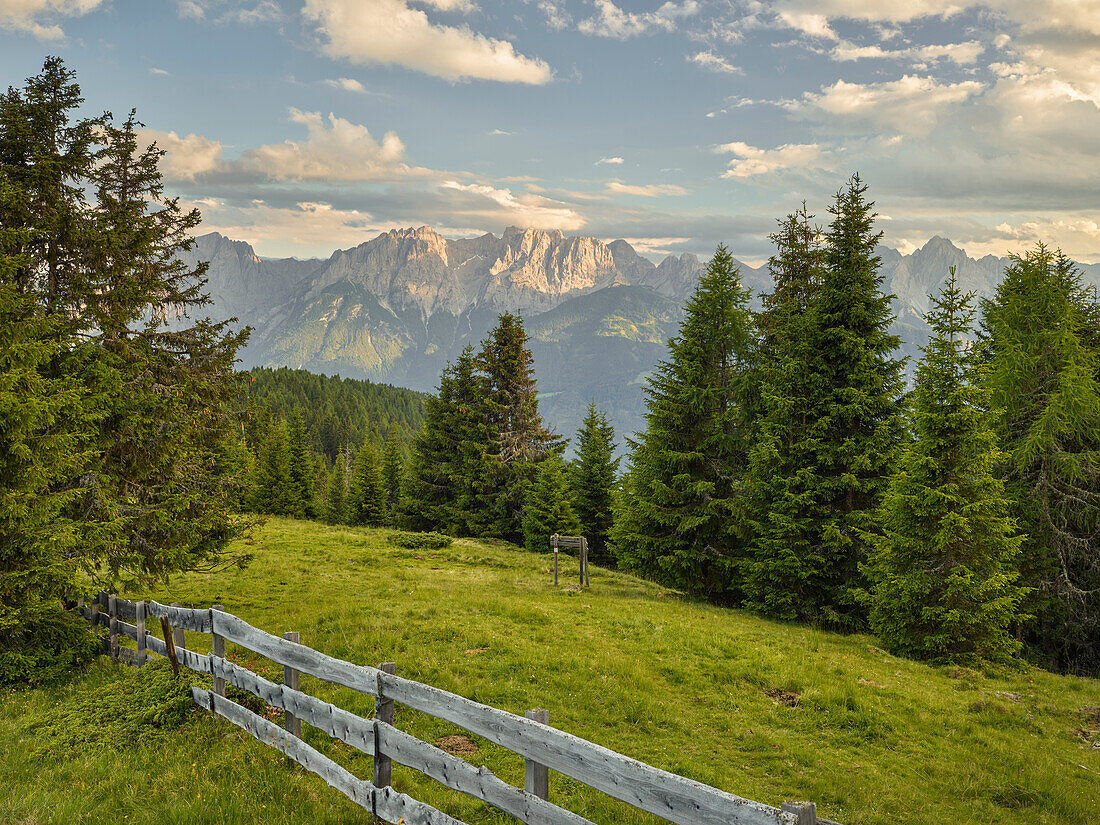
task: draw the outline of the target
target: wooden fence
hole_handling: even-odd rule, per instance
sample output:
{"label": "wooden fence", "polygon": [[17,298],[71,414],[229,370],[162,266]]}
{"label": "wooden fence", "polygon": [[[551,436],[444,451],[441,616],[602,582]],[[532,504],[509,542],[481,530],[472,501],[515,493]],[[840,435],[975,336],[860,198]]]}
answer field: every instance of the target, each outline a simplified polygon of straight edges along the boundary
{"label": "wooden fence", "polygon": [[[151,651],[212,678],[212,689],[191,688],[195,703],[237,725],[311,771],[382,820],[410,825],[460,825],[464,823],[389,787],[392,761],[422,772],[443,785],[480,799],[530,825],[593,825],[589,820],[549,802],[548,771],[553,770],[668,821],[687,825],[837,825],[817,817],[814,802],[786,802],[780,810],[653,767],[549,726],[547,711],[530,711],[524,718],[396,675],[392,663],[370,668],[339,660],[298,643],[296,632],[279,638],[252,626],[216,605],[209,609],[191,609],[154,602],[132,602],[101,592],[92,604],[76,603],[93,625],[108,625],[111,657],[141,666]],[[395,728],[392,723],[394,702],[456,725],[517,753],[525,759],[525,789],[504,783],[484,766],[479,768]],[[358,778],[299,738],[302,720],[374,759],[372,781]],[[304,673],[376,698],[375,718],[365,719],[301,691],[299,675]],[[284,684],[276,684],[226,659],[224,645],[228,640],[284,666]],[[283,728],[225,697],[227,682],[284,711]],[[186,648],[185,631],[212,635],[211,654],[201,654]],[[119,646],[120,633],[137,641],[136,650]],[[155,617],[163,638],[148,632],[146,621]]]}

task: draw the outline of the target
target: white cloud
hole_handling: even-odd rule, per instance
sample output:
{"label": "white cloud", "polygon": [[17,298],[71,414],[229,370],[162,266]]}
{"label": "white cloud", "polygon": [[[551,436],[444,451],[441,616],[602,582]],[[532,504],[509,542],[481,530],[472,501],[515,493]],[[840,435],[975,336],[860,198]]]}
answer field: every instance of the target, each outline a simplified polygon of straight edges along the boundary
{"label": "white cloud", "polygon": [[517,134],[517,132],[504,130],[498,128],[494,128],[494,129],[488,132],[487,135],[492,136],[513,136]]}
{"label": "white cloud", "polygon": [[185,205],[202,206],[203,221],[201,231],[217,231],[231,238],[248,242],[264,255],[309,255],[326,254],[335,248],[349,248],[365,241],[384,231],[397,228],[398,224],[374,220],[369,213],[357,210],[338,209],[324,202],[302,201],[293,206],[275,207],[258,200],[245,207],[233,207],[206,199],[198,199]]}
{"label": "white cloud", "polygon": [[842,41],[829,52],[831,59],[839,61],[856,61],[866,59],[881,59],[919,61],[931,61],[941,58],[949,60],[959,65],[973,65],[984,51],[986,46],[977,41],[968,41],[960,43],[939,45],[929,45],[904,49],[886,50],[877,45],[861,46]]}
{"label": "white cloud", "polygon": [[500,189],[484,184],[464,184],[452,180],[442,183],[441,189],[463,194],[468,199],[468,203],[454,203],[451,214],[460,219],[466,219],[473,225],[486,222],[511,224],[526,227],[572,231],[584,227],[585,221],[581,215],[563,203],[535,194],[513,195],[510,189]]}
{"label": "white cloud", "polygon": [[802,28],[794,23],[801,17],[818,16],[830,20],[841,18],[884,24],[908,23],[926,17],[950,18],[967,9],[988,9],[1021,26],[1027,31],[1035,31],[1048,28],[1086,31],[1100,35],[1100,5],[1092,0],[908,0],[904,2],[884,2],[880,0],[780,0],[777,10],[781,19],[793,28]]}
{"label": "white cloud", "polygon": [[716,147],[715,151],[719,153],[729,153],[737,156],[729,162],[727,170],[722,174],[722,178],[748,178],[790,169],[807,171],[833,168],[830,153],[817,144],[785,144],[772,149],[762,149],[743,142],[732,142]]}
{"label": "white cloud", "polygon": [[477,10],[478,6],[470,0],[420,0],[443,11],[456,11],[466,13],[472,12]]}
{"label": "white cloud", "polygon": [[164,69],[153,67],[148,70],[151,75],[162,76],[169,76],[172,74]]}
{"label": "white cloud", "polygon": [[202,21],[210,20],[217,24],[234,24],[247,26],[282,22],[286,16],[277,0],[249,0],[243,3],[236,0],[176,0],[177,13],[181,18]]}
{"label": "white cloud", "polygon": [[856,131],[887,128],[906,134],[927,134],[934,126],[941,111],[965,101],[981,92],[985,86],[979,82],[940,83],[935,78],[906,75],[898,80],[867,84],[851,83],[841,80],[830,86],[823,87],[819,93],[807,92],[798,100],[783,102],[783,107],[797,116],[822,123],[841,131]]}
{"label": "white cloud", "polygon": [[638,185],[625,184],[618,181],[607,182],[606,188],[609,193],[653,198],[665,196],[683,196],[688,194],[687,190],[680,186],[673,184],[660,184]]}
{"label": "white cloud", "polygon": [[666,2],[654,11],[637,13],[624,11],[609,0],[595,0],[596,15],[581,21],[578,25],[578,30],[585,34],[622,40],[656,31],[675,32],[679,20],[695,15],[700,7],[697,0],[684,0],[680,3]]}
{"label": "white cloud", "polygon": [[799,31],[808,36],[831,40],[838,40],[838,37],[829,24],[827,16],[822,14],[807,12],[785,11],[779,11],[778,18],[781,24]]}
{"label": "white cloud", "polygon": [[307,0],[302,14],[315,23],[327,40],[323,48],[329,56],[367,64],[394,64],[450,80],[469,78],[533,84],[548,83],[553,73],[545,62],[518,54],[511,43],[486,37],[465,27],[454,27],[432,23],[423,11],[411,8],[402,0]]}
{"label": "white cloud", "polygon": [[0,0],[0,29],[30,34],[38,39],[50,41],[58,40],[64,37],[64,32],[56,21],[61,18],[81,16],[94,10],[102,5],[103,0]]}
{"label": "white cloud", "polygon": [[742,70],[729,62],[724,58],[709,50],[697,53],[687,58],[689,62],[692,62],[706,69],[722,73],[739,74],[743,74]]}
{"label": "white cloud", "polygon": [[171,181],[194,180],[197,176],[216,169],[221,159],[223,150],[221,143],[192,133],[182,138],[174,131],[167,132],[150,129],[141,129],[138,136],[140,145],[145,148],[155,142],[159,148],[166,152],[159,164],[165,179]]}
{"label": "white cloud", "polygon": [[615,156],[613,157],[603,157],[596,162],[596,165],[606,164],[607,165],[620,165],[624,163],[624,158]]}
{"label": "white cloud", "polygon": [[1060,50],[1048,44],[1029,44],[1018,49],[1016,55],[1019,59],[1015,61],[992,64],[990,68],[1002,77],[1017,83],[1019,96],[1037,101],[1049,100],[1086,101],[1100,108],[1100,52],[1088,49],[1078,51]]}
{"label": "white cloud", "polygon": [[367,91],[360,81],[350,78],[339,78],[337,79],[326,79],[321,81],[326,85],[347,91],[361,94]]}
{"label": "white cloud", "polygon": [[928,45],[919,47],[914,50],[916,56],[926,60],[934,60],[938,58],[944,58],[960,65],[974,65],[985,50],[985,46],[977,41],[966,41],[960,43],[937,45]]}
{"label": "white cloud", "polygon": [[555,0],[539,0],[538,7],[545,15],[548,28],[554,31],[561,31],[571,26],[573,22],[573,18],[563,6],[563,5]]}
{"label": "white cloud", "polygon": [[228,10],[218,18],[217,23],[235,23],[241,25],[256,25],[283,21],[285,15],[278,3],[273,0],[260,0],[253,7],[242,6]]}
{"label": "white cloud", "polygon": [[342,182],[384,180],[425,170],[412,170],[404,161],[404,145],[395,132],[387,132],[380,142],[375,140],[367,128],[331,114],[325,120],[320,113],[290,109],[291,121],[307,126],[308,136],[305,141],[291,141],[261,146],[246,152],[236,164],[241,170],[271,179],[300,181],[306,180]]}

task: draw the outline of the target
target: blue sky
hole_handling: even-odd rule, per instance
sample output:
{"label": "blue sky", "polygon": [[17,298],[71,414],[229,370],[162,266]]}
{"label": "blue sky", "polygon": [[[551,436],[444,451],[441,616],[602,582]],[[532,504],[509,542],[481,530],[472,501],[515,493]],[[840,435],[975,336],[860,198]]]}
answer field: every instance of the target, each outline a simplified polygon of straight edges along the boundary
{"label": "blue sky", "polygon": [[887,244],[908,252],[939,233],[977,255],[1004,255],[1043,240],[1088,263],[1100,258],[1100,0],[774,0],[613,0],[0,0],[0,81],[17,87],[50,54],[59,54],[77,71],[90,111],[137,109],[148,139],[168,151],[162,164],[168,188],[203,211],[204,227],[253,243],[260,255],[322,256],[395,227],[429,224],[448,236],[473,235],[515,224],[630,241],[652,257],[685,250],[708,255],[720,241],[747,262],[767,258],[774,221],[805,201],[825,221],[830,195],[856,170],[869,182]]}

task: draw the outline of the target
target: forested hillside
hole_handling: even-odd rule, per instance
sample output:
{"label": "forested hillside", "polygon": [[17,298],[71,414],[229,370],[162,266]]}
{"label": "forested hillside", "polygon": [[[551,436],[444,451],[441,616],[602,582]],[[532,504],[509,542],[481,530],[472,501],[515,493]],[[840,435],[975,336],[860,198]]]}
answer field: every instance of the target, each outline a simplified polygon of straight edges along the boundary
{"label": "forested hillside", "polygon": [[302,416],[307,442],[312,450],[323,454],[330,464],[340,451],[357,447],[367,441],[380,450],[394,427],[404,441],[423,424],[425,394],[410,390],[367,381],[320,375],[301,370],[257,367],[245,374],[247,382],[242,389],[242,408],[264,409],[274,418],[288,420],[297,412]]}

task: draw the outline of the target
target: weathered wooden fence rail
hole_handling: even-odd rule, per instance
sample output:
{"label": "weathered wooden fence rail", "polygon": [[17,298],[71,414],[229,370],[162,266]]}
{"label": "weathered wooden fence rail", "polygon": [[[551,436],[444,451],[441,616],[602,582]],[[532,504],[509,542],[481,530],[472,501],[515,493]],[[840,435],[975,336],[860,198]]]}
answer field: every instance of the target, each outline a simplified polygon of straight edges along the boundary
{"label": "weathered wooden fence rail", "polygon": [[[817,817],[813,802],[789,802],[777,809],[647,765],[548,725],[546,711],[532,711],[524,718],[394,674],[392,665],[363,666],[336,659],[297,642],[297,633],[280,638],[254,627],[216,605],[206,610],[149,602],[134,603],[102,592],[92,604],[76,603],[88,622],[110,628],[109,646],[112,657],[140,666],[149,652],[174,658],[181,666],[212,676],[212,690],[192,688],[194,703],[240,727],[309,770],[383,820],[418,825],[464,825],[459,821],[388,786],[390,761],[414,768],[451,789],[473,796],[531,825],[593,825],[589,820],[549,802],[547,771],[555,771],[677,825],[837,825]],[[483,766],[479,768],[393,727],[393,702],[452,723],[520,755],[525,759],[525,789],[508,785]],[[375,759],[372,780],[360,779],[304,742],[299,735],[303,721]],[[376,698],[375,718],[365,719],[299,690],[298,674],[307,674]],[[226,640],[284,666],[284,684],[276,684],[224,658]],[[254,695],[286,714],[283,728],[224,696],[227,683]],[[211,654],[202,654],[186,647],[185,631],[211,635]],[[145,627],[150,616],[161,621],[163,640]],[[119,645],[120,634],[137,641],[137,650]]]}

